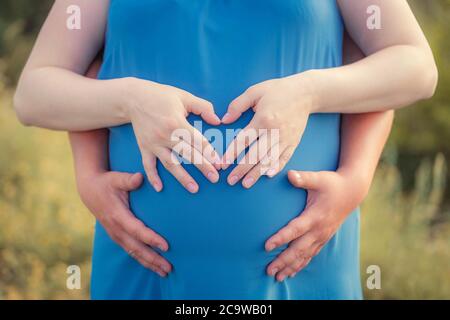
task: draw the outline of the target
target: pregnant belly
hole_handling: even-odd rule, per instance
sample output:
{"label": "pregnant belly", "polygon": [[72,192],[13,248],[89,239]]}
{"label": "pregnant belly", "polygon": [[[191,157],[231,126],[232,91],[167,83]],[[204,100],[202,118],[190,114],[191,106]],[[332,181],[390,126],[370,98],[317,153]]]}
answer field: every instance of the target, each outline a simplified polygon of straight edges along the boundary
{"label": "pregnant belly", "polygon": [[[220,172],[220,180],[216,185],[207,181],[197,169],[191,165],[184,166],[200,185],[198,194],[190,194],[158,163],[158,169],[165,188],[157,194],[146,180],[139,190],[130,193],[130,203],[133,213],[148,226],[160,234],[169,242],[170,250],[164,254],[174,266],[179,274],[195,270],[204,270],[214,266],[215,273],[232,269],[241,270],[240,275],[245,276],[244,270],[249,270],[251,276],[261,276],[266,266],[280,250],[270,253],[264,252],[264,243],[270,236],[303,211],[306,200],[306,191],[292,187],[286,177],[287,170],[335,170],[339,153],[339,115],[312,115],[301,143],[285,169],[273,179],[263,177],[249,190],[245,189],[239,184],[232,187],[227,184],[226,178],[232,168]],[[140,155],[131,126],[127,125],[110,129],[110,162],[112,170],[130,172],[144,172]],[[223,280],[226,276],[222,275],[217,277]],[[185,276],[182,281],[187,281]]]}

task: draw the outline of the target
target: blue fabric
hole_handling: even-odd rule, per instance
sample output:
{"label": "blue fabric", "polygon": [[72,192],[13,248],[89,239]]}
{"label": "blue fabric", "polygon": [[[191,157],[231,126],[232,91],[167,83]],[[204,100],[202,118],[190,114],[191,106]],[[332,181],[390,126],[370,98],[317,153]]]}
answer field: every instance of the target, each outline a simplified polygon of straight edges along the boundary
{"label": "blue fabric", "polygon": [[[227,184],[226,177],[232,168],[220,173],[220,182],[211,185],[193,165],[184,165],[201,186],[198,194],[190,194],[158,163],[158,169],[166,188],[157,194],[146,180],[141,188],[130,195],[130,205],[137,217],[168,240],[171,249],[164,255],[172,264],[175,270],[165,279],[142,267],[109,238],[103,227],[97,223],[94,247],[91,293],[93,299],[356,299],[362,298],[359,275],[359,211],[352,213],[333,238],[303,271],[281,283],[266,275],[266,267],[284,248],[268,253],[264,251],[264,241],[301,212],[305,207],[306,191],[290,186],[286,176],[287,170],[333,170],[337,169],[340,146],[340,114],[317,114],[311,116],[300,145],[285,169],[273,179],[263,177],[251,190],[245,190],[240,184],[232,187]],[[268,79],[287,76],[314,68],[329,68],[341,65],[343,25],[336,0],[111,0],[104,57],[99,79],[106,79],[133,76],[179,87],[212,102],[218,115],[223,116],[229,103],[249,86]],[[144,173],[140,154],[131,125],[110,128],[110,165],[112,170]],[[228,128],[243,128],[253,116],[250,110],[234,124],[215,128],[223,133]],[[199,118],[189,116],[190,123]],[[203,130],[211,128],[203,122]]]}

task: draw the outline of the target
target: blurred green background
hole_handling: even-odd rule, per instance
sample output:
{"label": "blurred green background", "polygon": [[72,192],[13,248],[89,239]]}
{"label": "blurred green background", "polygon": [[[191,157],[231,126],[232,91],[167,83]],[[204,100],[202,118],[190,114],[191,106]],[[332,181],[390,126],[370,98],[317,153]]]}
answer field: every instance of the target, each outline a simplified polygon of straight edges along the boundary
{"label": "blurred green background", "polygon": [[[25,128],[18,123],[12,110],[11,100],[16,82],[39,29],[53,1],[2,0],[0,6],[0,299],[88,299],[90,254],[94,220],[83,206],[77,195],[73,172],[73,166],[66,134],[31,128]],[[362,206],[361,255],[361,275],[366,299],[450,299],[450,188],[445,187],[450,180],[445,161],[450,158],[450,0],[416,0],[410,2],[433,48],[440,72],[440,83],[434,99],[397,112],[394,129],[385,151],[369,196]],[[82,290],[68,290],[66,286],[66,268],[70,265],[80,265],[82,272]],[[379,291],[366,289],[367,269],[371,264],[381,267],[382,287]]]}

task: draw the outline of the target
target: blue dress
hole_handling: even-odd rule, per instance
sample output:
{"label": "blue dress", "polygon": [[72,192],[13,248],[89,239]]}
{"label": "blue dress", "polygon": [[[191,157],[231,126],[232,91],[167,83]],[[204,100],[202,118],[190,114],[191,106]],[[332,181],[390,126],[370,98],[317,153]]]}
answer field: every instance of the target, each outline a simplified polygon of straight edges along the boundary
{"label": "blue dress", "polygon": [[[358,299],[362,298],[359,274],[359,211],[353,212],[331,240],[302,272],[280,283],[266,274],[266,267],[285,247],[266,253],[263,244],[273,234],[303,211],[307,193],[290,185],[286,176],[287,170],[333,170],[337,169],[340,147],[340,114],[316,114],[311,116],[300,144],[286,168],[273,179],[264,177],[249,191],[239,184],[231,188],[225,180],[232,168],[220,173],[220,183],[212,184],[191,164],[184,165],[200,186],[199,194],[191,195],[158,163],[159,173],[166,187],[157,194],[146,180],[140,189],[130,194],[130,206],[135,215],[167,240],[171,249],[163,254],[173,266],[173,272],[165,279],[143,267],[111,240],[101,225],[97,224],[94,245],[91,293],[92,299]],[[110,5],[103,64],[99,76],[100,80],[132,76],[178,87],[212,102],[219,117],[223,116],[229,103],[251,85],[269,79],[287,76],[310,69],[330,68],[341,65],[343,25],[336,0],[111,0]],[[110,170],[145,173],[131,124],[110,128]],[[250,110],[233,125],[214,127],[200,122],[203,132],[225,134],[225,130],[243,128],[253,116]],[[196,116],[189,116],[189,122],[200,121]]]}

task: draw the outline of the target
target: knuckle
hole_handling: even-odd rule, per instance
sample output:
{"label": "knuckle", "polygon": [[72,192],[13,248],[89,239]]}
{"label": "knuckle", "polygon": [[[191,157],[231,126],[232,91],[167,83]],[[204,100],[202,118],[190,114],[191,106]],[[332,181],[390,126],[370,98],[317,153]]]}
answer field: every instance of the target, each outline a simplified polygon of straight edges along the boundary
{"label": "knuckle", "polygon": [[113,212],[109,215],[108,219],[112,225],[119,225],[121,221],[121,215],[117,212]]}
{"label": "knuckle", "polygon": [[134,238],[138,240],[142,239],[141,238],[141,236],[140,229],[136,227],[132,227],[130,231],[130,235]]}
{"label": "knuckle", "polygon": [[143,266],[146,268],[150,269],[154,271],[155,271],[155,269],[153,265],[149,264],[146,260],[139,258],[137,258],[138,262]]}
{"label": "knuckle", "polygon": [[173,158],[169,157],[162,160],[162,162],[163,166],[168,170],[174,169],[177,165],[172,159]]}
{"label": "knuckle", "polygon": [[282,154],[280,158],[281,163],[283,163],[283,164],[288,162],[289,161],[291,157],[291,153],[290,152],[286,152]]}
{"label": "knuckle", "polygon": [[284,267],[285,267],[290,264],[291,264],[294,259],[293,255],[292,254],[291,250],[288,249],[285,253],[281,258],[281,259],[283,266]]}
{"label": "knuckle", "polygon": [[118,234],[113,231],[109,232],[109,235],[112,240],[117,243],[120,243],[121,242],[121,238]]}
{"label": "knuckle", "polygon": [[277,124],[276,123],[277,117],[273,114],[265,114],[261,116],[260,116],[258,120],[258,121],[264,128],[268,128],[273,126]]}
{"label": "knuckle", "polygon": [[143,259],[143,253],[142,249],[138,248],[134,248],[136,249],[131,249],[131,252],[132,250],[134,256],[139,259]]}
{"label": "knuckle", "polygon": [[155,255],[149,254],[147,258],[146,259],[147,262],[152,265],[156,265],[157,259],[157,257]]}
{"label": "knuckle", "polygon": [[207,101],[204,102],[205,108],[208,112],[210,112],[214,110],[213,104],[211,102]]}
{"label": "knuckle", "polygon": [[169,119],[165,119],[164,123],[164,127],[167,133],[171,134],[174,131],[180,127],[179,125],[179,121],[177,119],[171,118],[167,118]]}
{"label": "knuckle", "polygon": [[304,258],[305,257],[305,253],[304,250],[300,249],[296,249],[295,251],[294,249],[294,254],[295,260],[300,260]]}
{"label": "knuckle", "polygon": [[153,133],[156,138],[160,140],[162,140],[166,139],[167,135],[167,131],[166,131],[162,128],[156,128]]}
{"label": "knuckle", "polygon": [[247,95],[251,95],[255,94],[258,88],[258,85],[256,84],[249,86],[245,91],[244,93]]}

